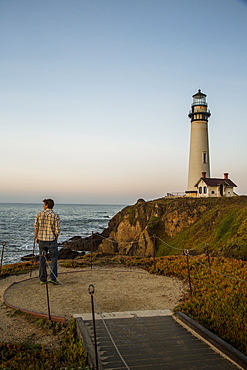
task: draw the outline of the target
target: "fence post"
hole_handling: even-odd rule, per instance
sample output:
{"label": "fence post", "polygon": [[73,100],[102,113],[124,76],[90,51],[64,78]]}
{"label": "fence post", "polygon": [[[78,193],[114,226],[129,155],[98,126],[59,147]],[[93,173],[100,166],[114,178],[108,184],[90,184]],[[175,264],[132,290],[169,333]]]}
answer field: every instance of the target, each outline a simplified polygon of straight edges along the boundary
{"label": "fence post", "polygon": [[0,264],[0,272],[1,274],[2,266],[3,259],[5,244],[7,243],[3,242],[2,245],[1,261]]}
{"label": "fence post", "polygon": [[96,370],[98,370],[98,360],[97,345],[96,328],[95,320],[94,305],[94,296],[93,298],[94,290],[94,285],[92,284],[90,284],[88,288],[88,291],[91,296],[91,301],[92,315],[93,321],[94,339],[95,352],[96,366]]}
{"label": "fence post", "polygon": [[192,289],[191,280],[190,273],[189,258],[189,250],[185,250],[184,253],[186,255],[187,263],[188,276],[189,282],[190,292],[192,296]]}
{"label": "fence post", "polygon": [[50,322],[51,320],[50,307],[49,298],[48,283],[47,276],[47,272],[46,261],[45,252],[43,252],[42,257],[44,262],[43,267],[44,265],[44,271],[46,283],[46,290],[47,300],[48,314],[48,318]]}

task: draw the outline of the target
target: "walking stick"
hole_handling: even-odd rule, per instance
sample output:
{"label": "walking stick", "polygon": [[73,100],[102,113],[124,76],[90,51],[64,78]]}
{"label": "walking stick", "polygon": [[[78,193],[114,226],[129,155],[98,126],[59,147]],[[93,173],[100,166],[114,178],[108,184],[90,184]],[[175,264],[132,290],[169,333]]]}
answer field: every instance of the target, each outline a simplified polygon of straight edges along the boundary
{"label": "walking stick", "polygon": [[34,237],[33,249],[31,262],[30,273],[30,278],[32,275],[32,269],[34,260],[34,256],[35,244],[35,239]]}

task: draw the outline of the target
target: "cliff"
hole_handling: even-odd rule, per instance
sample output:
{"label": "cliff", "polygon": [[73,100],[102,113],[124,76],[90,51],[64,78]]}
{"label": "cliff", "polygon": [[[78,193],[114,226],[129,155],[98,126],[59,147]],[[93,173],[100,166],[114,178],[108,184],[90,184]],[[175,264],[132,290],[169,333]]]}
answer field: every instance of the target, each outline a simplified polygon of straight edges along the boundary
{"label": "cliff", "polygon": [[74,237],[62,246],[77,250],[98,251],[111,254],[116,253],[124,255],[145,257],[180,254],[187,249],[193,249],[195,253],[204,253],[206,246],[212,255],[222,256],[247,260],[247,195],[229,198],[207,198],[203,199],[183,198],[163,198],[147,202],[140,200],[134,205],[126,207],[115,215],[110,221],[107,228],[103,232],[84,239]]}
{"label": "cliff", "polygon": [[105,253],[118,253],[124,255],[145,257],[181,253],[186,249],[193,249],[203,254],[206,246],[213,255],[220,255],[247,260],[247,196],[241,196],[229,198],[209,198],[205,199],[179,198],[172,199],[164,198],[148,202],[140,201],[134,205],[126,207],[111,219],[108,226],[101,235],[103,241],[98,245],[98,250]]}

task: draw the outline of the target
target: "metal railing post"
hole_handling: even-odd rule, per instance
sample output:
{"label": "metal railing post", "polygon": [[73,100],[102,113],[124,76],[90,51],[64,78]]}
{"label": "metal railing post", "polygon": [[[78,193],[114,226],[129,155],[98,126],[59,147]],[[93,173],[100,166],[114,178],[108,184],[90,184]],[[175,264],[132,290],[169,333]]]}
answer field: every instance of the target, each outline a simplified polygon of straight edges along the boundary
{"label": "metal railing post", "polygon": [[96,327],[95,320],[94,303],[94,296],[93,298],[94,290],[94,285],[92,284],[90,284],[88,288],[88,291],[91,296],[91,300],[92,316],[93,321],[94,339],[95,352],[96,366],[96,370],[98,370],[99,369],[98,364],[98,359],[97,344]]}

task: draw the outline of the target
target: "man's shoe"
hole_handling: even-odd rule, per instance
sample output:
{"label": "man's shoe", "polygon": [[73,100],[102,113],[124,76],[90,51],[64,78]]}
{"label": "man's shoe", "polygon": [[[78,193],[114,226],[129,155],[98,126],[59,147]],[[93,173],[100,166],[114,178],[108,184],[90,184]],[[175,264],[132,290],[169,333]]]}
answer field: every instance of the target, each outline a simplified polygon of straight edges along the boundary
{"label": "man's shoe", "polygon": [[56,285],[58,285],[58,282],[54,280],[50,279],[48,281],[53,284]]}
{"label": "man's shoe", "polygon": [[46,284],[46,282],[40,281],[41,286],[42,285]]}

